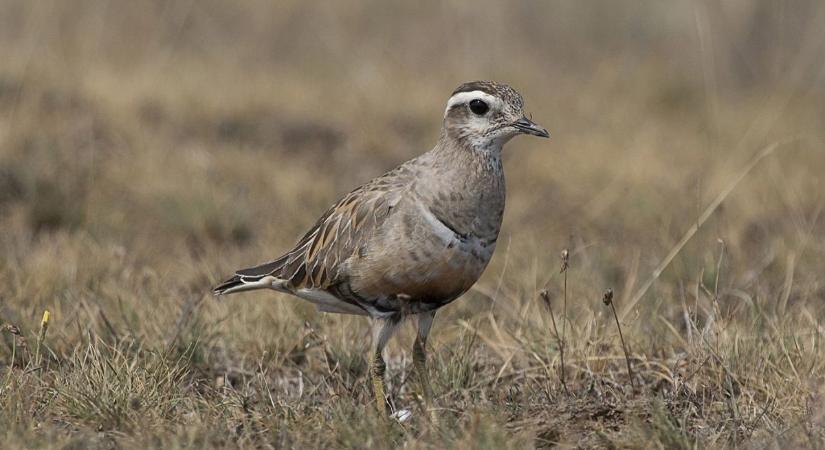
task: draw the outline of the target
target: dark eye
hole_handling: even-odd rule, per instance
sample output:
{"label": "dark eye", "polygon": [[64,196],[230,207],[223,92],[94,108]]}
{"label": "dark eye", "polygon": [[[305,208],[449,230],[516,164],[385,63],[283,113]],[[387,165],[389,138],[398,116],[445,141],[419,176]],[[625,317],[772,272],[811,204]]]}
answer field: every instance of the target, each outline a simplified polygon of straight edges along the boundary
{"label": "dark eye", "polygon": [[479,99],[474,99],[469,102],[469,106],[472,112],[477,115],[483,115],[489,110],[489,106],[483,101]]}

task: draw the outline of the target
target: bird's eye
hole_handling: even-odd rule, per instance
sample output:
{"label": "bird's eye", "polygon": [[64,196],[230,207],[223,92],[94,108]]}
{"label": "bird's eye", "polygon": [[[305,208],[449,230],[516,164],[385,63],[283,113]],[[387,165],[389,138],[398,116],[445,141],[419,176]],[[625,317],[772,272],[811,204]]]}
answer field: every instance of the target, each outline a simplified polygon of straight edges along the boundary
{"label": "bird's eye", "polygon": [[469,102],[470,111],[477,115],[483,115],[489,110],[489,106],[483,101],[479,99],[474,99]]}

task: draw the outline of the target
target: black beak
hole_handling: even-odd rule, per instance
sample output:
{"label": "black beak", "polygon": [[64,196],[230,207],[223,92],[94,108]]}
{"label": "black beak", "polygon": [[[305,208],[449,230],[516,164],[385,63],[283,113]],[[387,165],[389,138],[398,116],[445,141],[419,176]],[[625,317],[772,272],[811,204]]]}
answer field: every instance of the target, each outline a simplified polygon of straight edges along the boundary
{"label": "black beak", "polygon": [[512,126],[519,130],[522,133],[536,136],[540,137],[549,138],[549,133],[547,130],[525,117],[523,117],[512,124]]}

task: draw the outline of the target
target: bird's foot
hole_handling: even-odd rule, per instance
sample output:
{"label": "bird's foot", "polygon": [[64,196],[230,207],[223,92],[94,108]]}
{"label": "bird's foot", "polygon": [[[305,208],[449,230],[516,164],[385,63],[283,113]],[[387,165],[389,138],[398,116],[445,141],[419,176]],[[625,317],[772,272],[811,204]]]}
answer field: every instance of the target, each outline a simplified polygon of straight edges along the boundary
{"label": "bird's foot", "polygon": [[403,408],[399,409],[391,414],[390,417],[400,423],[404,423],[409,420],[412,416],[412,411],[409,409]]}

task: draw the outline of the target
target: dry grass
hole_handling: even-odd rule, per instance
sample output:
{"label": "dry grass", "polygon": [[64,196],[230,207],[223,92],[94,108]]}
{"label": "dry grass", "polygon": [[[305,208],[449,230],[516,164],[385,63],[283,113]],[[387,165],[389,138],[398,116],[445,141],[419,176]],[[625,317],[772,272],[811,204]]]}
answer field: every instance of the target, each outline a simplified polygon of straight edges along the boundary
{"label": "dry grass", "polygon": [[[410,447],[414,448],[591,447],[825,447],[825,281],[825,184],[825,79],[825,9],[817,2],[563,2],[390,4],[376,1],[313,6],[305,2],[0,1],[0,326],[0,440],[5,448]],[[366,369],[369,329],[361,318],[318,314],[310,305],[276,294],[245,294],[215,302],[208,288],[235,268],[271,258],[289,246],[336,196],[432,146],[446,96],[457,83],[478,77],[506,81],[521,89],[534,118],[553,133],[551,141],[518,140],[507,149],[508,207],[496,257],[477,287],[437,316],[429,355],[439,420],[432,424],[420,412],[402,426],[371,415]],[[408,329],[389,347],[389,388],[399,405],[420,408],[409,386],[411,334]],[[612,311],[601,302],[605,289],[612,288],[628,359]],[[760,149],[794,138],[765,157],[738,180]],[[545,288],[561,338],[538,294]],[[560,275],[558,254],[569,248],[569,268]],[[560,380],[560,342],[564,342],[565,391]],[[41,331],[41,315],[51,312],[48,328]]]}

